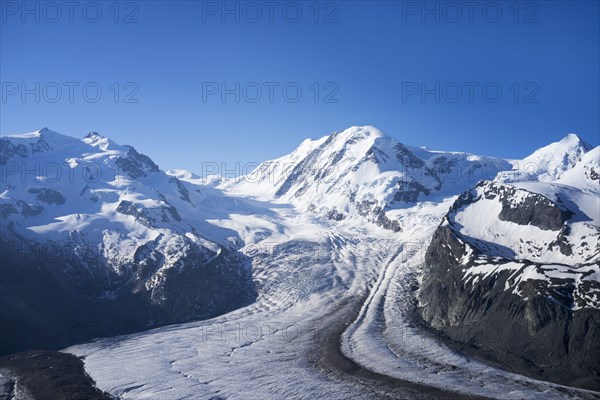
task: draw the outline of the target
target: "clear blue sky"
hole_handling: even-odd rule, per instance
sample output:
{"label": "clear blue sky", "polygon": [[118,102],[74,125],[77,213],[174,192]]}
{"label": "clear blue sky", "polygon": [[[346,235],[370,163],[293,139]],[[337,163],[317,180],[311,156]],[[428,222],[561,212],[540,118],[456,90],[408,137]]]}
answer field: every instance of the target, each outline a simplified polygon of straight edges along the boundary
{"label": "clear blue sky", "polygon": [[[461,150],[495,156],[520,157],[571,132],[598,146],[600,127],[599,2],[555,1],[519,2],[516,10],[513,1],[483,2],[472,11],[459,2],[460,11],[437,1],[426,3],[438,15],[423,13],[420,2],[360,1],[280,3],[273,12],[261,1],[252,4],[227,2],[233,14],[222,13],[222,2],[172,2],[146,1],[124,3],[100,2],[87,6],[81,1],[76,9],[56,9],[39,2],[29,2],[24,11],[20,2],[2,2],[0,75],[3,86],[0,131],[5,134],[33,131],[45,126],[68,135],[82,136],[93,129],[123,144],[131,144],[153,158],[163,169],[184,168],[201,173],[202,161],[227,163],[260,161],[286,154],[307,137],[317,137],[354,125],[372,124],[407,144],[447,150]],[[223,82],[232,90],[239,81],[239,104],[234,95],[210,94]],[[35,93],[22,96],[22,83],[34,91],[38,81],[40,101],[36,103]],[[96,86],[102,90],[102,98],[94,103],[85,100],[83,87],[88,82],[86,97],[93,100]],[[296,86],[303,90],[298,102],[285,101],[295,97]],[[77,82],[70,102],[68,82]],[[269,95],[269,82],[275,82],[272,102]],[[439,103],[435,99],[435,83],[439,83]],[[257,100],[256,84],[262,88],[262,96]],[[493,103],[498,87],[503,97]],[[421,98],[422,88],[434,91]],[[320,90],[315,101],[315,81]],[[96,18],[98,4],[103,15]],[[59,98],[56,85],[63,87]],[[498,3],[502,14],[496,17]]]}

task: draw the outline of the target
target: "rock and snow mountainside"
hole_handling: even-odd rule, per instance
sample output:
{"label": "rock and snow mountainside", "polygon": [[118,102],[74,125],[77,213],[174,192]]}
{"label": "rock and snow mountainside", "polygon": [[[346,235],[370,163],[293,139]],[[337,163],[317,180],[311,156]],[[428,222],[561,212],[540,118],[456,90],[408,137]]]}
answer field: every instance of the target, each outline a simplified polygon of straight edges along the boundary
{"label": "rock and snow mountainside", "polygon": [[571,169],[580,162],[583,156],[591,150],[591,146],[583,141],[575,134],[570,134],[558,142],[552,143],[537,150],[519,163],[522,174],[519,180],[535,180],[545,182],[551,182],[560,178],[562,174]]}
{"label": "rock and snow mountainside", "polygon": [[420,312],[426,322],[452,339],[476,348],[495,360],[516,371],[569,385],[600,389],[600,236],[600,147],[592,149],[573,134],[562,140],[540,149],[519,164],[527,166],[525,171],[502,172],[495,181],[482,182],[459,196],[436,231],[426,253],[426,263],[419,292]]}
{"label": "rock and snow mountainside", "polygon": [[594,149],[572,133],[560,141],[541,148],[522,160],[502,160],[465,153],[432,151],[403,145],[372,126],[350,128],[316,140],[306,140],[291,154],[262,164],[249,176],[238,182],[223,185],[234,192],[292,205],[337,221],[352,220],[354,224],[364,219],[396,232],[414,228],[419,222],[426,225],[433,219],[427,213],[431,205],[446,204],[460,194],[434,235],[428,248],[419,299],[424,320],[434,328],[448,333],[452,339],[482,348],[494,358],[519,371],[559,382],[598,388],[599,354],[600,292],[600,199],[598,148]]}
{"label": "rock and snow mountainside", "polygon": [[223,185],[236,193],[255,196],[265,199],[294,204],[298,207],[324,215],[334,220],[361,217],[396,232],[403,229],[397,210],[413,206],[420,202],[452,196],[472,186],[481,179],[493,179],[499,171],[509,170],[513,167],[508,161],[465,153],[432,151],[404,145],[371,126],[349,128],[317,140],[306,140],[291,154],[259,165],[255,171],[241,181]]}
{"label": "rock and snow mountainside", "polygon": [[[291,341],[272,338],[288,331],[282,327],[329,322],[346,327],[338,350],[371,372],[455,392],[505,398],[562,398],[565,393],[581,399],[594,395],[510,374],[460,355],[419,331],[410,319],[416,287],[422,319],[438,331],[516,372],[597,390],[600,299],[599,244],[599,148],[592,149],[574,134],[539,150],[524,160],[505,160],[464,153],[435,151],[404,145],[371,126],[350,128],[316,140],[306,140],[292,154],[261,164],[252,174],[238,179],[203,178],[179,169],[163,173],[150,158],[94,133],[81,140],[46,131],[0,138],[0,204],[2,257],[0,291],[2,352],[27,347],[59,347],[61,343],[175,322],[207,318],[238,308],[217,318],[79,345],[66,350],[85,357],[86,369],[102,389],[124,398],[272,397],[327,398],[369,397],[373,389],[314,368],[317,348],[312,335]],[[230,324],[264,331],[239,337],[218,330]],[[359,313],[355,321],[337,321],[337,313],[352,314]],[[26,321],[35,321],[39,326],[22,328]],[[423,264],[422,245],[428,246]],[[138,326],[123,327],[131,320]]]}
{"label": "rock and snow mountainside", "polygon": [[205,219],[218,217],[214,210],[205,210],[203,203],[212,197],[161,171],[152,160],[129,146],[121,146],[93,132],[81,140],[45,129],[30,134],[5,136],[0,139],[0,166],[2,172],[0,194],[1,240],[2,251],[1,284],[2,353],[29,347],[54,347],[100,335],[110,335],[157,325],[213,316],[246,304],[254,298],[248,260],[236,251],[238,237],[235,232],[208,223]]}
{"label": "rock and snow mountainside", "polygon": [[293,205],[333,220],[367,220],[396,232],[432,221],[427,214],[428,204],[444,204],[462,192],[435,233],[428,248],[419,299],[424,320],[434,328],[445,332],[453,339],[484,349],[493,358],[519,371],[552,380],[598,389],[599,354],[600,308],[600,199],[598,148],[594,149],[572,133],[560,141],[541,148],[522,160],[501,160],[463,153],[431,151],[403,145],[375,128],[367,126],[351,128],[314,141],[306,140],[290,155],[264,163],[241,182],[223,185],[235,192]]}

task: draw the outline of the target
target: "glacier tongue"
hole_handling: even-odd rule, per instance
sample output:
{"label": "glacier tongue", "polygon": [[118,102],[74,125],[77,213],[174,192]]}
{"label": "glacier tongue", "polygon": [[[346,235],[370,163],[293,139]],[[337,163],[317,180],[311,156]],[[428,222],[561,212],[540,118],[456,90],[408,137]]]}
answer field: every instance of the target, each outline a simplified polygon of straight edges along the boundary
{"label": "glacier tongue", "polygon": [[[152,326],[202,318],[211,318],[72,346],[64,350],[85,357],[85,366],[100,388],[122,398],[361,398],[393,396],[408,398],[475,395],[513,399],[593,398],[594,394],[506,372],[457,353],[442,342],[425,335],[413,324],[416,288],[423,284],[426,251],[438,229],[456,230],[467,252],[453,261],[461,265],[487,252],[486,261],[500,258],[549,264],[594,262],[598,223],[598,148],[592,150],[574,135],[541,149],[524,160],[505,160],[466,153],[436,151],[407,146],[371,126],[356,126],[316,140],[305,140],[292,154],[260,164],[252,174],[240,178],[202,177],[178,169],[164,173],[149,157],[93,132],[81,141],[46,130],[0,139],[0,163],[3,167],[0,212],[3,218],[2,241],[37,241],[41,243],[74,244],[80,257],[91,246],[104,263],[91,264],[80,258],[58,274],[79,284],[92,281],[95,289],[82,294],[108,304],[141,292],[158,311],[144,319]],[[66,176],[73,180],[52,182],[44,173],[26,175],[26,182],[21,182],[20,163],[66,163]],[[526,220],[510,207],[503,212],[498,192],[493,198],[491,187],[501,187],[511,194],[504,201],[519,208],[530,197],[538,204]],[[455,203],[462,192],[482,197],[469,206]],[[539,221],[535,216],[553,208],[557,209],[555,221]],[[525,273],[518,282],[532,281],[544,270]],[[579,293],[585,304],[594,303],[584,284]],[[586,237],[588,247],[564,249]],[[475,265],[464,277],[472,280],[482,266]],[[535,173],[521,170],[526,163],[537,163]],[[597,273],[580,281],[600,281]],[[522,244],[515,242],[524,237],[535,240]],[[457,214],[448,219],[448,210],[454,208]],[[553,269],[547,276],[567,273]],[[361,366],[371,375],[360,375]]]}
{"label": "glacier tongue", "polygon": [[[409,320],[412,292],[424,251],[423,245],[442,217],[441,209],[431,208],[425,219],[413,214],[407,217],[415,220],[410,231],[391,235],[389,231],[373,226],[355,226],[328,220],[308,217],[292,209],[282,209],[273,204],[273,210],[286,221],[285,230],[289,236],[281,236],[268,247],[247,244],[247,250],[267,249],[253,259],[253,268],[259,295],[256,303],[210,320],[156,329],[145,333],[74,346],[65,350],[85,358],[86,369],[102,389],[122,398],[134,399],[158,396],[168,399],[225,397],[232,399],[261,398],[328,398],[335,399],[384,397],[411,398],[432,398],[426,388],[507,399],[562,399],[567,392],[571,398],[594,398],[590,394],[508,373],[460,355],[437,341],[423,336]],[[341,341],[343,353],[363,367],[382,375],[427,385],[417,393],[400,385],[365,385],[364,380],[336,372],[327,361],[331,348],[339,346],[338,336],[331,335],[332,326],[348,327]],[[120,365],[128,365],[125,372]]]}

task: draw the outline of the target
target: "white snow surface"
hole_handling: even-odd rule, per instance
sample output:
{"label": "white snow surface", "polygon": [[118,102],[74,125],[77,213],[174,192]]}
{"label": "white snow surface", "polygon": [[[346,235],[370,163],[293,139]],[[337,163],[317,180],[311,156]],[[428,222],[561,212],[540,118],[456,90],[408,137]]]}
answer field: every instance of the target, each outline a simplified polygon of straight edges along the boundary
{"label": "white snow surface", "polygon": [[[370,392],[350,381],[335,379],[309,362],[322,320],[336,311],[339,299],[365,297],[358,316],[346,329],[341,340],[344,354],[366,368],[379,373],[448,390],[503,399],[593,398],[597,394],[539,381],[506,372],[461,355],[433,339],[424,336],[407,320],[413,284],[417,279],[428,242],[459,193],[483,179],[492,179],[552,197],[557,193],[580,206],[589,226],[598,226],[600,218],[594,211],[598,198],[590,170],[598,171],[598,149],[580,153],[581,141],[572,135],[533,154],[528,160],[544,164],[534,175],[523,176],[509,172],[517,161],[496,159],[464,153],[439,152],[403,145],[373,127],[354,127],[317,140],[306,140],[292,154],[260,165],[252,175],[233,180],[198,176],[184,170],[154,171],[139,179],[103,179],[91,186],[77,170],[90,164],[99,165],[103,174],[114,173],[114,161],[130,150],[94,133],[81,141],[46,130],[30,134],[2,138],[31,149],[43,139],[51,149],[27,154],[43,162],[65,161],[75,173],[75,181],[57,187],[67,201],[64,205],[45,205],[44,212],[35,217],[12,216],[20,234],[30,237],[54,237],[80,231],[101,241],[110,252],[120,253],[128,241],[152,240],[161,232],[172,238],[188,234],[210,249],[235,237],[241,238],[241,251],[253,257],[253,275],[259,296],[256,303],[213,319],[163,327],[144,332],[72,346],[64,351],[85,357],[85,368],[101,389],[124,399],[263,399],[368,398]],[[469,234],[490,238],[494,231],[503,232],[496,242],[512,246],[510,235],[535,236],[544,242],[551,239],[532,227],[518,227],[480,217],[497,211],[496,205],[483,202],[480,209],[460,217]],[[150,210],[172,204],[183,219],[148,228],[114,210],[123,199]],[[0,197],[5,205],[20,200],[33,204],[37,201],[29,189],[41,183],[22,185],[18,176],[11,176]],[[403,228],[399,232],[383,229],[358,212],[356,204],[365,201],[380,208]],[[417,195],[417,201],[400,201],[393,198],[400,182],[419,183],[429,191]],[[189,191],[190,202],[181,198],[174,177]],[[549,263],[569,261],[551,253],[542,260]],[[346,216],[338,221],[324,217],[332,209]],[[428,171],[444,171],[435,179]],[[590,279],[600,279],[598,271]]]}
{"label": "white snow surface", "polygon": [[[252,173],[240,179],[226,181],[221,186],[233,194],[255,197],[265,200],[292,204],[301,209],[324,214],[332,209],[352,219],[359,215],[361,206],[370,209],[381,208],[388,217],[394,217],[395,210],[413,206],[417,203],[433,199],[437,202],[461,192],[483,179],[493,179],[499,171],[511,169],[512,164],[505,160],[466,153],[433,151],[404,145],[372,126],[355,126],[317,140],[306,140],[294,151],[286,156],[260,164]],[[396,199],[395,195],[401,187],[416,191],[414,199]]]}
{"label": "white snow surface", "polygon": [[[314,352],[314,339],[318,338],[321,320],[336,310],[336,302],[349,295],[368,295],[358,317],[344,333],[342,344],[344,353],[366,368],[387,375],[440,388],[501,399],[564,399],[566,390],[569,398],[592,398],[590,393],[534,380],[499,370],[458,354],[439,342],[423,336],[407,320],[409,287],[422,261],[425,244],[442,217],[441,212],[424,215],[410,210],[405,217],[411,229],[395,235],[375,226],[355,227],[309,218],[293,209],[280,209],[273,207],[286,222],[285,231],[292,234],[274,242],[247,246],[249,251],[263,250],[263,256],[255,259],[254,272],[260,294],[255,304],[210,320],[160,328],[151,331],[69,347],[66,351],[85,357],[85,366],[100,388],[125,399],[196,399],[220,397],[231,399],[329,398],[334,399],[369,398],[369,393],[355,384],[333,379],[310,364],[307,354]],[[283,251],[272,251],[279,242]]]}
{"label": "white snow surface", "polygon": [[547,182],[555,181],[581,161],[582,157],[591,150],[592,147],[575,134],[570,133],[558,142],[555,142],[538,149],[529,156],[521,160],[514,160],[512,169],[509,173],[499,174],[504,176],[508,179],[514,179],[518,181],[529,180]]}

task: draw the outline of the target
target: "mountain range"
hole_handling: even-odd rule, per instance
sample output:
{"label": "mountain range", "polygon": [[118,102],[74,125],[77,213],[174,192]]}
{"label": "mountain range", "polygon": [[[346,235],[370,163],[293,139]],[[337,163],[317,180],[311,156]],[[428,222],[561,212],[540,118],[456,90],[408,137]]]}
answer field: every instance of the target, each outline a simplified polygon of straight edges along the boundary
{"label": "mountain range", "polygon": [[251,174],[237,178],[200,177],[183,170],[163,171],[147,156],[93,132],[80,139],[62,135],[45,128],[33,133],[0,137],[0,203],[2,259],[0,293],[1,352],[6,354],[29,348],[61,348],[98,337],[129,333],[169,324],[207,319],[267,302],[276,308],[276,282],[285,281],[286,295],[301,293],[326,293],[331,286],[352,294],[360,280],[366,289],[386,267],[379,260],[371,269],[357,270],[350,259],[341,261],[330,279],[310,268],[321,261],[301,261],[315,249],[307,245],[326,234],[328,246],[345,247],[354,239],[342,232],[365,229],[390,244],[380,256],[411,247],[415,279],[411,302],[401,295],[391,299],[399,308],[411,306],[418,323],[466,353],[486,359],[516,373],[572,386],[600,391],[600,147],[594,148],[572,133],[520,160],[495,158],[467,153],[438,151],[406,145],[371,126],[356,126],[313,140],[305,140],[291,154],[260,164]]}

